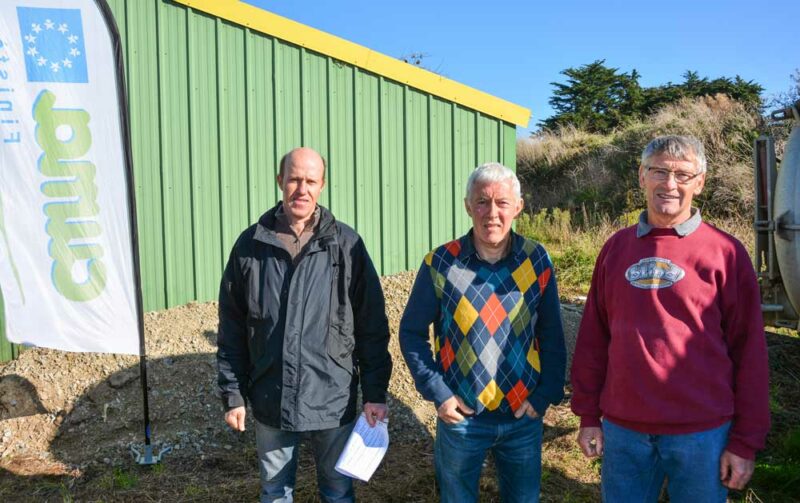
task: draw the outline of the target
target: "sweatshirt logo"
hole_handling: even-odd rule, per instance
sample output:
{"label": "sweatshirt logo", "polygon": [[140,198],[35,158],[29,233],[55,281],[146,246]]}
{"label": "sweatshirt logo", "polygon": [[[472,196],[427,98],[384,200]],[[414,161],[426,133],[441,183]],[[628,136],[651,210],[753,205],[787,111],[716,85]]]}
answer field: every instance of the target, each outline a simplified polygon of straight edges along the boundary
{"label": "sweatshirt logo", "polygon": [[685,271],[677,265],[673,264],[670,260],[658,257],[648,257],[641,260],[627,269],[625,275],[626,280],[634,287],[642,289],[657,289],[670,287],[682,279],[685,275]]}

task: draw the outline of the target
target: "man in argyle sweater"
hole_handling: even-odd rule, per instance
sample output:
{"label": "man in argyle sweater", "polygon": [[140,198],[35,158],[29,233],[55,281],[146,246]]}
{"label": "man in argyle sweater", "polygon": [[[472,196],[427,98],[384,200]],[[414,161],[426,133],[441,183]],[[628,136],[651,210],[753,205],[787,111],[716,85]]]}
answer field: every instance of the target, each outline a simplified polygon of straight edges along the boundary
{"label": "man in argyle sweater", "polygon": [[[479,166],[468,179],[465,206],[474,224],[467,234],[426,254],[400,324],[400,346],[419,392],[436,405],[438,416],[435,446],[435,467],[442,502],[477,502],[480,472],[488,448],[493,451],[503,501],[538,501],[541,469],[542,418],[549,404],[557,404],[563,397],[566,354],[553,266],[544,247],[511,231],[511,223],[523,208],[518,178],[511,170],[495,162]],[[434,357],[429,341],[429,324],[434,324]]]}

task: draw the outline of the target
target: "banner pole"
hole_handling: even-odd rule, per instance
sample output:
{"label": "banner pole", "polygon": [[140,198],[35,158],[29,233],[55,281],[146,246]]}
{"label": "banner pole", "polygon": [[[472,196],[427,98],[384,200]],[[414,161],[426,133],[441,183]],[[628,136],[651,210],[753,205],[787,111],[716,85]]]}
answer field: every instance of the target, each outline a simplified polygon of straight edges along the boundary
{"label": "banner pole", "polygon": [[140,263],[134,177],[128,117],[128,106],[125,82],[125,73],[120,36],[115,20],[106,0],[94,0],[102,13],[110,32],[114,47],[114,55],[116,66],[116,77],[118,98],[120,103],[119,112],[125,163],[126,182],[128,187],[128,200],[127,200],[132,247],[133,273],[135,286],[137,318],[140,347],[139,346],[140,360],[139,365],[142,388],[144,434],[145,438],[144,449],[140,450],[132,445],[131,450],[136,462],[143,465],[151,465],[159,463],[163,455],[172,450],[171,446],[165,446],[158,453],[154,453],[151,438],[151,428],[149,412],[149,392],[147,380],[147,365],[143,309],[143,299],[141,283]]}

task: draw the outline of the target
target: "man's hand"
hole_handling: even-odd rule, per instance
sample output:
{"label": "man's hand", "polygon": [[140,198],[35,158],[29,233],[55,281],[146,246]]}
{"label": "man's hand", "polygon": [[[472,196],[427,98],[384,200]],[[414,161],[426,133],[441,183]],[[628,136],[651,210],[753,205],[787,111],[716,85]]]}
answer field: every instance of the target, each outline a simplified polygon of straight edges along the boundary
{"label": "man's hand", "polygon": [[466,415],[470,415],[474,414],[474,410],[467,406],[460,397],[454,395],[442,403],[437,410],[437,414],[442,421],[448,424],[454,424],[463,421]]}
{"label": "man's hand", "polygon": [[723,485],[730,489],[734,489],[739,490],[743,489],[750,479],[754,471],[755,461],[740,457],[725,449],[720,459],[720,477]]}
{"label": "man's hand", "polygon": [[388,409],[387,404],[366,402],[363,407],[363,413],[370,427],[374,427],[377,421],[384,421],[388,415]]}
{"label": "man's hand", "polygon": [[245,431],[245,422],[246,410],[244,406],[241,406],[228,410],[225,415],[225,421],[233,430],[242,432]]}
{"label": "man's hand", "polygon": [[584,427],[579,430],[577,441],[584,455],[588,458],[595,458],[603,455],[603,433],[601,427]]}
{"label": "man's hand", "polygon": [[524,414],[528,415],[532,419],[536,419],[538,416],[538,414],[530,403],[526,399],[514,413],[515,418],[520,419]]}

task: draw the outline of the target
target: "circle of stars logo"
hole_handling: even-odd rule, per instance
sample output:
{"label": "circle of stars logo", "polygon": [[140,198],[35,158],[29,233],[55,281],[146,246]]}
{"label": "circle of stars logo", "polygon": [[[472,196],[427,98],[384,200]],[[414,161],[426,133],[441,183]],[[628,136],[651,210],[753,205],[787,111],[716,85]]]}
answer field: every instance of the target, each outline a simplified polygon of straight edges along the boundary
{"label": "circle of stars logo", "polygon": [[[79,38],[78,35],[71,34],[67,23],[59,23],[58,26],[50,19],[46,19],[43,24],[37,23],[31,23],[30,32],[23,37],[28,46],[27,47],[26,54],[34,59],[37,66],[42,67],[49,64],[49,68],[53,73],[57,73],[63,68],[72,68],[73,64],[73,58],[77,58],[81,53],[77,46]],[[58,32],[65,38],[65,42],[70,46],[69,50],[66,56],[59,61],[50,61],[41,54],[38,49],[36,43],[41,33],[46,30]]]}

